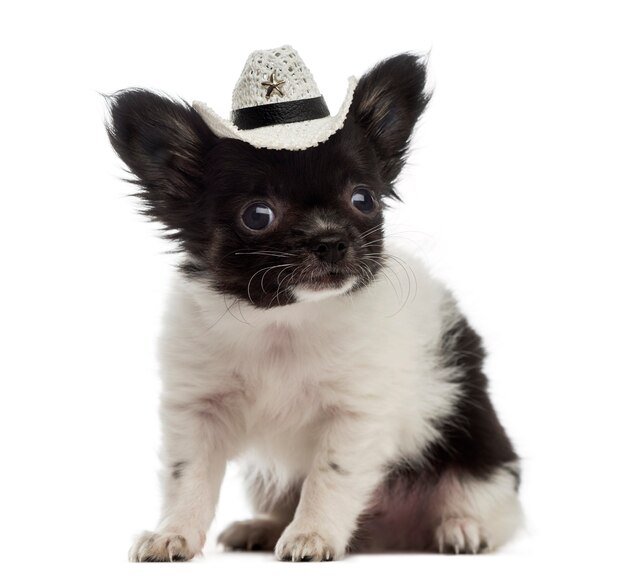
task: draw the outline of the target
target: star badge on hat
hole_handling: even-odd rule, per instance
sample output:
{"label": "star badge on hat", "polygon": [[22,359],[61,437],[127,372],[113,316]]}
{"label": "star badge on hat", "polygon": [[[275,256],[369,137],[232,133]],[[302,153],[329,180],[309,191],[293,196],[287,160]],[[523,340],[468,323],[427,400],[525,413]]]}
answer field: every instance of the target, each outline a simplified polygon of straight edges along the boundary
{"label": "star badge on hat", "polygon": [[284,80],[276,80],[274,71],[273,73],[272,71],[269,81],[263,81],[261,84],[266,87],[267,87],[266,98],[270,97],[274,91],[277,91],[281,96],[285,96],[284,95],[280,88],[285,82]]}

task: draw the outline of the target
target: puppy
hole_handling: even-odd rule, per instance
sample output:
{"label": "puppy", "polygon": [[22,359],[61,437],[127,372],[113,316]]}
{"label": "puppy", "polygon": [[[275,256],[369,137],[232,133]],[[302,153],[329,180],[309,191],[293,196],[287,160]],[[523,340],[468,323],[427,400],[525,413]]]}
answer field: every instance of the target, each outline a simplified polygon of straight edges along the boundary
{"label": "puppy", "polygon": [[109,136],[114,149],[136,177],[146,214],[166,227],[183,256],[169,301],[160,348],[163,385],[161,414],[163,430],[163,509],[157,530],[140,536],[129,553],[132,561],[185,561],[200,553],[214,514],[227,462],[236,459],[245,463],[248,489],[256,517],[232,524],[218,539],[228,549],[275,551],[277,559],[299,561],[341,559],[346,552],[427,551],[474,553],[495,549],[511,537],[521,521],[519,460],[490,402],[483,367],[484,352],[481,340],[462,314],[450,292],[414,257],[390,246],[383,232],[385,203],[398,196],[393,186],[403,166],[414,126],[427,105],[425,62],[407,53],[380,62],[359,80],[344,126],[321,144],[299,151],[255,148],[244,141],[217,136],[191,106],[138,88],[119,92],[110,98]]}

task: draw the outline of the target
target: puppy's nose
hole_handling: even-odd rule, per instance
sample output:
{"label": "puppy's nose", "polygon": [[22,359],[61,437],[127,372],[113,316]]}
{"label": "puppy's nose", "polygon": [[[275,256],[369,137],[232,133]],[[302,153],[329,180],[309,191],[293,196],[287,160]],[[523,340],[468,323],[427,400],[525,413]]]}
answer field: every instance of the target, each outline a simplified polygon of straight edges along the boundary
{"label": "puppy's nose", "polygon": [[349,245],[347,239],[341,236],[329,236],[315,240],[313,244],[313,251],[321,261],[331,263],[337,263],[345,257]]}

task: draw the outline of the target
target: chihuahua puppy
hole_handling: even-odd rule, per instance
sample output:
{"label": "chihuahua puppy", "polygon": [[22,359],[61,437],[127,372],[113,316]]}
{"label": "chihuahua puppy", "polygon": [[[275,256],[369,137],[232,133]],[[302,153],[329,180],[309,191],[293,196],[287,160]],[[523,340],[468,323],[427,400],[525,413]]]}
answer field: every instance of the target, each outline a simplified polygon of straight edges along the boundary
{"label": "chihuahua puppy", "polygon": [[[495,549],[510,538],[521,522],[519,460],[491,404],[482,367],[485,354],[481,340],[460,311],[452,295],[412,254],[392,249],[383,231],[386,200],[399,197],[393,186],[403,166],[414,127],[427,104],[425,63],[409,53],[382,61],[359,80],[344,126],[323,143],[300,151],[255,148],[244,141],[216,136],[191,106],[145,90],[130,89],[110,96],[109,136],[114,149],[136,177],[146,214],[166,227],[183,254],[169,301],[160,347],[163,386],[161,413],[163,432],[163,508],[157,531],[142,533],[129,552],[132,561],[187,561],[200,553],[213,518],[227,462],[236,458],[245,464],[249,494],[256,516],[251,520],[233,523],[217,540],[228,549],[275,551],[277,559],[301,561],[342,559],[346,552],[417,551],[472,553]],[[401,298],[410,283],[415,296]]]}

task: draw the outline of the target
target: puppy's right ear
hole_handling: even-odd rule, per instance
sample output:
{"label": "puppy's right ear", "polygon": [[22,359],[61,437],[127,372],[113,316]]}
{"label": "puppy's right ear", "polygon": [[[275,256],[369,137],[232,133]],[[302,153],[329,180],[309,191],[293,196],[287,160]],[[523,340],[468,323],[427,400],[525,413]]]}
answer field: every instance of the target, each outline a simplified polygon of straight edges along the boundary
{"label": "puppy's right ear", "polygon": [[192,199],[201,187],[203,165],[207,152],[218,140],[195,110],[185,102],[178,102],[149,91],[140,89],[131,89],[118,92],[107,98],[110,111],[110,117],[107,127],[109,138],[116,152],[136,177],[141,190],[141,195],[146,203],[146,213],[172,227],[177,226],[169,223],[168,217],[180,212],[180,204]]}
{"label": "puppy's right ear", "polygon": [[397,55],[380,62],[360,79],[356,88],[350,109],[373,146],[379,161],[381,176],[391,184],[396,180],[405,162],[413,129],[418,119],[424,111],[429,99],[429,94],[425,91],[426,77],[426,64],[424,59],[410,53]]}

